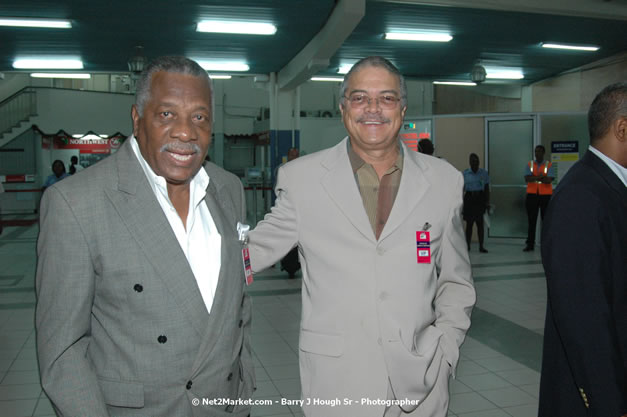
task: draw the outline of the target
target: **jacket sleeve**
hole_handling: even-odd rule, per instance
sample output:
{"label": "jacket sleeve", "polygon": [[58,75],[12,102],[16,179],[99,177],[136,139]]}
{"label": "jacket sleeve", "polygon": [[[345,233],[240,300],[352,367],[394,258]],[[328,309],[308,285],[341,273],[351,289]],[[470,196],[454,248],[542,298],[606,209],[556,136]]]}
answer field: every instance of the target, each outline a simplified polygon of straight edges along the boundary
{"label": "jacket sleeve", "polygon": [[38,258],[36,278],[37,305],[36,312],[37,350],[42,386],[59,416],[109,416],[105,402],[87,353],[90,340],[91,311],[94,298],[95,276],[87,241],[71,207],[56,187],[52,186],[44,193],[41,204],[40,231],[37,246]]}
{"label": "jacket sleeve", "polygon": [[452,203],[448,214],[446,227],[443,236],[441,249],[436,260],[436,266],[438,274],[437,292],[434,303],[436,316],[435,326],[443,331],[443,339],[441,346],[454,374],[459,357],[459,349],[470,326],[470,320],[471,312],[476,300],[476,296],[471,273],[471,267],[461,220],[463,177],[458,173],[455,187],[452,193]]}
{"label": "jacket sleeve", "polygon": [[572,374],[577,386],[572,389],[582,389],[586,394],[589,404],[588,415],[594,417],[621,416],[627,409],[627,382],[625,378],[625,365],[620,346],[620,337],[616,327],[621,321],[612,305],[625,294],[617,294],[613,289],[617,280],[624,280],[626,276],[616,276],[616,272],[612,270],[612,259],[621,252],[612,247],[611,236],[622,231],[615,229],[599,198],[587,191],[566,189],[552,200],[542,234],[542,258],[547,280],[548,304]]}
{"label": "jacket sleeve", "polygon": [[260,272],[278,261],[298,243],[298,223],[296,210],[292,201],[291,188],[289,182],[289,173],[284,166],[279,168],[277,183],[275,190],[277,197],[275,204],[272,208],[270,213],[266,214],[264,220],[258,223],[254,230],[250,234],[250,253],[253,272]]}

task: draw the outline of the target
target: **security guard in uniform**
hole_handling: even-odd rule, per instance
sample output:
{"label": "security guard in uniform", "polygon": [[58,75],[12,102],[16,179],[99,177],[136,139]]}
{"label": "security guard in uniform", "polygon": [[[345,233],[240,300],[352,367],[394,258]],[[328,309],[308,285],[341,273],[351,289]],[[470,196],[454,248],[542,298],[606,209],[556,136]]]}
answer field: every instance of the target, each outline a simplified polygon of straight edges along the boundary
{"label": "security guard in uniform", "polygon": [[538,212],[540,210],[541,218],[543,219],[553,191],[552,184],[554,177],[554,171],[552,167],[552,163],[544,160],[545,148],[542,144],[535,147],[535,160],[531,161],[527,164],[524,177],[527,184],[526,205],[526,209],[528,217],[528,234],[524,251],[526,252],[534,250],[535,237]]}

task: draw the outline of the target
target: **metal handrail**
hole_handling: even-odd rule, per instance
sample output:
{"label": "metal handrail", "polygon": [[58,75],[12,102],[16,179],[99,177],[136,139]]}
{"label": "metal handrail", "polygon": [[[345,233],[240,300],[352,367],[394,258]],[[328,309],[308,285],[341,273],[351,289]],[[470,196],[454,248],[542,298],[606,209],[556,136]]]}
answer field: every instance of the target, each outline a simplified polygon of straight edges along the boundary
{"label": "metal handrail", "polygon": [[11,130],[22,122],[37,114],[37,109],[36,90],[31,87],[24,87],[13,95],[0,102],[0,136],[11,131]]}

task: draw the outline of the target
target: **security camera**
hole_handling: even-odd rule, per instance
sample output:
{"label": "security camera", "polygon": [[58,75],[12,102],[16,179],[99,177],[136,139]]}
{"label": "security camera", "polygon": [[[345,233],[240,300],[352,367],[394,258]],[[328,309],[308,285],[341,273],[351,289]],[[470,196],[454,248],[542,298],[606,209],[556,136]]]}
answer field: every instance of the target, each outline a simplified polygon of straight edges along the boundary
{"label": "security camera", "polygon": [[471,75],[471,80],[476,83],[482,83],[486,78],[486,71],[484,67],[478,64],[472,68]]}

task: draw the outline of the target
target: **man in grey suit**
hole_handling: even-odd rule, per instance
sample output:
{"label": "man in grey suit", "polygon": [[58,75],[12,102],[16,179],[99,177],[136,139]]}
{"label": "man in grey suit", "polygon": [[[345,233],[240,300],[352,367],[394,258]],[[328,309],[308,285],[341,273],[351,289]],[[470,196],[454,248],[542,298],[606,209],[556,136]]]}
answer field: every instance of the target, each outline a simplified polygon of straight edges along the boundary
{"label": "man in grey suit", "polygon": [[243,292],[245,280],[237,223],[244,221],[245,207],[243,189],[237,177],[210,163],[201,168],[210,143],[213,111],[211,81],[200,65],[184,57],[161,57],[150,64],[139,79],[135,104],[131,111],[134,135],[128,138],[118,152],[94,166],[48,188],[42,199],[36,287],[38,299],[36,313],[37,347],[42,385],[59,416],[212,417],[249,415],[250,405],[245,402],[252,394],[254,378],[250,344],[250,300]]}
{"label": "man in grey suit", "polygon": [[470,315],[475,298],[467,249],[461,222],[463,180],[461,174],[445,161],[409,150],[398,138],[406,108],[406,88],[402,74],[388,61],[379,57],[368,57],[355,64],[342,83],[340,111],[349,136],[334,147],[296,159],[280,168],[276,188],[277,200],[272,210],[250,235],[250,250],[253,270],[264,270],[297,244],[303,271],[302,312],[299,347],[303,407],[306,417],[389,417],[405,415],[428,417],[444,417],[447,413],[449,376],[453,374],[459,357],[459,348],[470,325]]}

